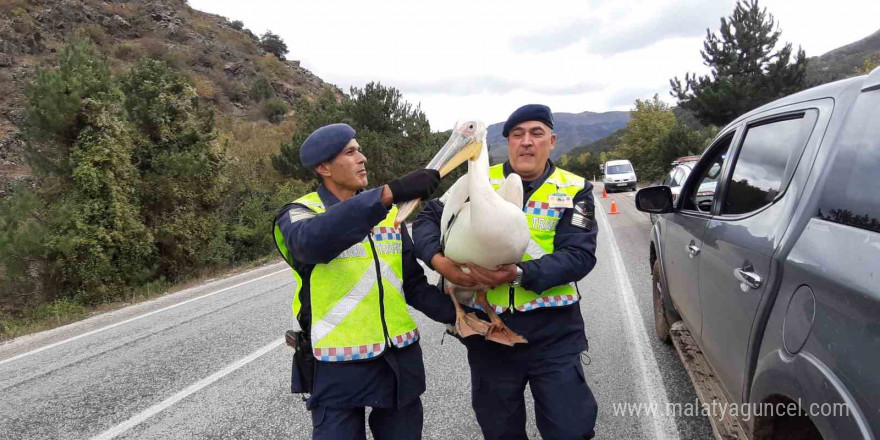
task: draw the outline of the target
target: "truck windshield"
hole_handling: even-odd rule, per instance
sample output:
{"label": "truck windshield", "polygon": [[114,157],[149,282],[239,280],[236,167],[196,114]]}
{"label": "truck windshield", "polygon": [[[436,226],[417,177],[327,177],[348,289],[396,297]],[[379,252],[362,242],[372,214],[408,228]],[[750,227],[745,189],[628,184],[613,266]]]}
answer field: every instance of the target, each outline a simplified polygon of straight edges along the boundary
{"label": "truck windshield", "polygon": [[632,168],[630,164],[624,164],[620,165],[612,165],[608,167],[607,174],[620,174],[632,172]]}

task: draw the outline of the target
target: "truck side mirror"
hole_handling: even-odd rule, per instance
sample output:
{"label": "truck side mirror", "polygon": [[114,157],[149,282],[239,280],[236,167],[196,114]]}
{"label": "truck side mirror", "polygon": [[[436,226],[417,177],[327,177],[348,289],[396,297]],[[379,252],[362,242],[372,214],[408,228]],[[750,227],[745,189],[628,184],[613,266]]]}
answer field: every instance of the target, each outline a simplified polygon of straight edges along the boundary
{"label": "truck side mirror", "polygon": [[668,213],[673,211],[673,202],[671,189],[667,186],[652,186],[654,187],[643,188],[636,193],[635,200],[636,209],[640,211],[655,214],[659,214]]}

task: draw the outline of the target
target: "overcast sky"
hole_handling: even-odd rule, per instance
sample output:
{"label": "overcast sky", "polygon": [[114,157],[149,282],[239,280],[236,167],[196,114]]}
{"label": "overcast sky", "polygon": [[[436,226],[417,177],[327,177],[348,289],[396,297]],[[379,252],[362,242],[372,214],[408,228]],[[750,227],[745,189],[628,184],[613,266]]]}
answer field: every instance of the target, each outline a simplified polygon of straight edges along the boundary
{"label": "overcast sky", "polygon": [[[647,98],[657,93],[670,103],[668,79],[689,72],[707,72],[699,53],[707,28],[717,32],[720,17],[731,15],[735,2],[726,0],[690,0],[642,1],[621,0],[539,1],[393,1],[189,0],[193,8],[244,21],[245,26],[260,36],[267,28],[282,36],[290,51],[287,58],[297,60],[316,75],[348,92],[350,85],[361,87],[373,79],[400,89],[408,102],[420,103],[434,130],[449,130],[457,119],[476,117],[490,123],[502,121],[518,106],[528,103],[545,103],[557,112],[629,110],[635,98]],[[811,57],[865,37],[880,29],[880,1],[876,0],[762,0],[782,29],[782,40],[802,46]]]}

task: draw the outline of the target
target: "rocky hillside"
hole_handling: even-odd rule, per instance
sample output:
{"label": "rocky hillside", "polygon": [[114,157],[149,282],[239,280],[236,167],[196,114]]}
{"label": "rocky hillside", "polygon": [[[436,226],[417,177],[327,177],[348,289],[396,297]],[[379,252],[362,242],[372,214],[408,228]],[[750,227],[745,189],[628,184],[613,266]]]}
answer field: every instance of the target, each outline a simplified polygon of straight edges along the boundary
{"label": "rocky hillside", "polygon": [[833,50],[817,57],[809,58],[807,77],[810,84],[817,85],[853,76],[854,69],[862,67],[866,58],[875,57],[880,60],[880,30],[863,39]]}
{"label": "rocky hillside", "polygon": [[[629,119],[629,112],[614,111],[602,113],[589,112],[577,113],[554,113],[554,131],[557,135],[557,146],[551,154],[551,159],[557,159],[574,148],[592,143],[626,126]],[[506,140],[502,135],[503,121],[488,126],[488,139],[491,161],[495,163],[505,160],[507,156],[507,145]]]}
{"label": "rocky hillside", "polygon": [[264,109],[269,101],[286,103],[279,108],[289,108],[299,100],[315,98],[326,87],[332,87],[299,65],[299,61],[285,61],[263,51],[257,36],[232,19],[191,9],[183,0],[0,0],[0,192],[4,182],[30,175],[24,163],[19,128],[24,116],[24,92],[37,67],[47,67],[55,60],[55,51],[73,38],[87,38],[93,41],[110,63],[114,71],[126,71],[143,56],[163,60],[189,77],[197,89],[200,99],[213,105],[217,111],[220,130],[242,131],[242,123],[267,124]]}

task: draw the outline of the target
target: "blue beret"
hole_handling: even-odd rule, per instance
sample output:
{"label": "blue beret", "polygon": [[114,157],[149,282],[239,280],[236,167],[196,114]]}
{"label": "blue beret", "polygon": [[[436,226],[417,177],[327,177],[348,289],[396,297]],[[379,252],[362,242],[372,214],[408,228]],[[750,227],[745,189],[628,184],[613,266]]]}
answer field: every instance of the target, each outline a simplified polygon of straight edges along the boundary
{"label": "blue beret", "polygon": [[303,166],[308,167],[314,167],[325,161],[329,160],[336,156],[348,143],[355,136],[356,132],[353,128],[346,124],[342,123],[337,123],[324,126],[312,132],[309,136],[303,143],[300,149],[300,159]]}
{"label": "blue beret", "polygon": [[528,121],[538,121],[544,123],[553,129],[553,118],[551,110],[548,106],[539,104],[529,104],[521,107],[514,111],[503,125],[502,133],[503,137],[507,138],[510,130],[520,123]]}

